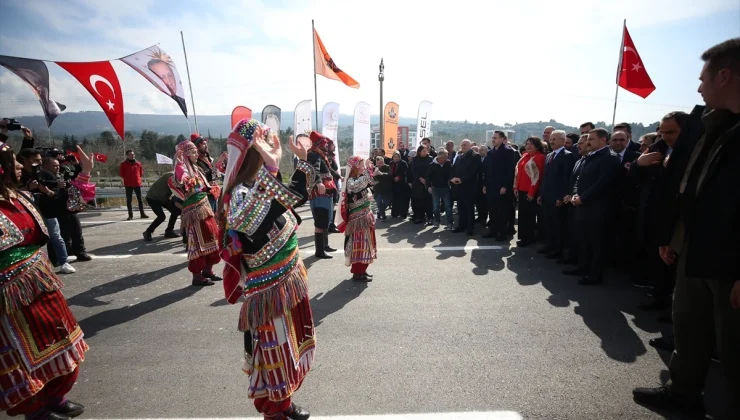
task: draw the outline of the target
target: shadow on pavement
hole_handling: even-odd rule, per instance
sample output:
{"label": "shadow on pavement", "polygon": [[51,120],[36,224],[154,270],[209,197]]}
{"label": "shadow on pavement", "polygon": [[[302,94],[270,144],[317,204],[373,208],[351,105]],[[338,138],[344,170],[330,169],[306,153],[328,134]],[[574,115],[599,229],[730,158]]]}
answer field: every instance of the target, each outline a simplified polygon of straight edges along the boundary
{"label": "shadow on pavement", "polygon": [[332,289],[325,293],[320,293],[313,297],[310,301],[314,319],[314,325],[319,326],[325,318],[334,313],[339,311],[347,304],[356,298],[368,287],[367,283],[353,281],[350,278],[339,283]]}
{"label": "shadow on pavement", "polygon": [[129,254],[136,255],[158,253],[164,253],[175,249],[179,249],[181,254],[185,252],[183,243],[181,238],[165,239],[161,237],[151,242],[146,242],[143,238],[123,243],[116,244],[96,249],[88,249],[89,253],[100,256],[115,255],[127,255]]}

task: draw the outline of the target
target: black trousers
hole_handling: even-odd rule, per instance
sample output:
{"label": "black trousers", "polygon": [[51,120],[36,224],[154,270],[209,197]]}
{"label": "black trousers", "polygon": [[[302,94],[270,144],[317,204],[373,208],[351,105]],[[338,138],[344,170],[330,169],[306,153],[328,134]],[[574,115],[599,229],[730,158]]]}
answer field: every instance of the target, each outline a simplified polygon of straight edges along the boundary
{"label": "black trousers", "polygon": [[67,249],[68,255],[78,255],[86,252],[80,221],[76,213],[65,212],[57,217],[60,227],[61,234]]}
{"label": "black trousers", "polygon": [[485,224],[488,218],[489,212],[489,206],[486,194],[483,194],[482,190],[479,190],[477,194],[477,199],[476,197],[475,205],[477,213],[477,220]]}
{"label": "black trousers", "polygon": [[144,212],[143,202],[141,192],[141,187],[125,187],[127,206],[129,216],[131,217],[133,216],[132,207],[132,196],[135,191],[140,212],[143,216]]}
{"label": "black trousers", "polygon": [[432,198],[431,194],[427,194],[422,197],[412,198],[411,201],[411,205],[413,213],[414,220],[423,220],[433,221],[433,207]]}
{"label": "black trousers", "polygon": [[515,208],[513,191],[508,190],[504,195],[500,194],[497,190],[495,195],[490,192],[486,195],[487,199],[487,204],[488,214],[490,218],[489,232],[495,236],[506,236],[510,234],[510,231],[514,229],[511,214]]}
{"label": "black trousers", "polygon": [[[604,272],[608,259],[607,253],[609,241],[608,233],[609,229],[604,217],[596,219],[594,218],[587,218],[580,221],[581,225],[581,236],[579,256],[579,267],[587,272],[589,277],[596,279],[603,279]],[[584,214],[589,210],[584,209]]]}
{"label": "black trousers", "polygon": [[578,259],[582,234],[580,231],[580,224],[577,220],[577,214],[578,209],[572,205],[567,205],[567,220],[568,228],[567,226],[568,233],[567,237],[568,259],[572,259],[578,261]]}
{"label": "black trousers", "polygon": [[155,220],[149,226],[146,231],[152,234],[160,224],[164,222],[166,216],[163,209],[167,209],[170,214],[168,225],[166,231],[173,231],[178,216],[180,215],[181,211],[170,201],[163,203],[159,201],[147,198],[145,199],[156,216]]}
{"label": "black trousers", "polygon": [[463,228],[466,232],[471,233],[474,231],[475,215],[475,199],[474,194],[468,194],[463,192],[462,196],[458,197],[457,203],[458,211],[458,224],[457,229],[462,230]]}
{"label": "black trousers", "polygon": [[528,200],[528,191],[518,191],[518,206],[519,210],[518,229],[518,235],[520,240],[527,243],[532,243],[536,242],[536,221],[538,206],[535,200]]}
{"label": "black trousers", "polygon": [[394,185],[392,195],[392,202],[391,217],[398,217],[405,218],[408,216],[408,212],[410,195],[410,190],[402,186],[398,186]]}
{"label": "black trousers", "polygon": [[543,226],[545,233],[545,243],[547,248],[552,251],[558,252],[562,252],[566,244],[567,230],[567,210],[565,206],[557,207],[554,202],[546,202],[543,200],[542,210],[543,222]]}

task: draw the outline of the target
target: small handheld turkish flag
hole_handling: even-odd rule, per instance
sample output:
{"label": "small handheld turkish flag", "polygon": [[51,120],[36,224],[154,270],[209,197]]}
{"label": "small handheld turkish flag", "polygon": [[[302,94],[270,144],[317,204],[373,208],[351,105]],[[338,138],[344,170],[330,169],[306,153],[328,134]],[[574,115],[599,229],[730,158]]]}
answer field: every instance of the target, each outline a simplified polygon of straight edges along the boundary
{"label": "small handheld turkish flag", "polygon": [[116,73],[109,61],[101,62],[57,62],[55,63],[67,71],[79,81],[94,97],[110,121],[114,128],[121,138],[124,138],[124,121],[123,98],[122,91]]}
{"label": "small handheld turkish flag", "polygon": [[617,82],[620,87],[645,99],[656,89],[647,72],[633,42],[625,24],[623,36],[623,45],[620,62],[621,66],[618,73],[618,78]]}
{"label": "small handheld turkish flag", "polygon": [[95,153],[94,155],[95,161],[102,163],[106,163],[108,159],[107,155],[99,153]]}

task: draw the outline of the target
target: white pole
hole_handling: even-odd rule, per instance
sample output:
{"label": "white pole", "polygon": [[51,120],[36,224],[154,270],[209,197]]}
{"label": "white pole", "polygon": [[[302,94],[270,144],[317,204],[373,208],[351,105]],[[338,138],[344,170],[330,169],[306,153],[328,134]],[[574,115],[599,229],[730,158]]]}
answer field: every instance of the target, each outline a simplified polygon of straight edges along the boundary
{"label": "white pole", "polygon": [[186,65],[186,69],[188,78],[189,87],[191,95],[191,102],[193,110],[193,114],[196,131],[197,133],[198,129],[197,118],[194,102],[191,79],[190,77],[188,61],[186,52],[183,32],[181,30],[181,36]]}
{"label": "white pole", "polygon": [[612,131],[615,125],[616,117],[617,101],[618,97],[619,87],[619,79],[621,74],[622,62],[624,50],[624,34],[626,27],[626,19],[624,19],[622,36],[622,40],[620,46],[618,66],[617,73],[616,88],[614,104],[612,124]]}

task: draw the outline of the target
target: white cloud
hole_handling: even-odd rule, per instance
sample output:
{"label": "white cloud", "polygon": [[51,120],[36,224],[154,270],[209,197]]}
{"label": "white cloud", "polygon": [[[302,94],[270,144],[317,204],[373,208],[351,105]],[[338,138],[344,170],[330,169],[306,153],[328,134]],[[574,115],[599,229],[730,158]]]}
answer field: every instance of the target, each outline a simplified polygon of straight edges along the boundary
{"label": "white cloud", "polygon": [[[596,8],[590,0],[572,0],[561,2],[528,0],[482,2],[469,0],[420,2],[348,0],[321,0],[276,7],[265,1],[206,2],[185,10],[175,9],[166,14],[152,12],[155,1],[128,0],[115,7],[93,0],[77,0],[77,6],[46,0],[27,3],[30,12],[46,18],[44,22],[61,35],[59,40],[0,32],[1,53],[12,55],[34,55],[41,58],[73,61],[107,59],[122,56],[156,43],[172,56],[180,72],[190,105],[186,71],[179,30],[184,30],[198,114],[228,114],[235,105],[245,105],[257,111],[269,103],[290,111],[299,101],[313,97],[311,18],[336,64],[362,84],[358,91],[318,76],[319,105],[332,100],[341,103],[341,113],[351,113],[356,102],[365,101],[379,111],[378,65],[382,55],[387,66],[383,100],[399,102],[402,116],[414,117],[419,102],[426,99],[434,102],[434,119],[484,121],[497,123],[554,119],[573,124],[586,120],[611,120],[614,81],[623,15],[628,18],[628,25],[648,69],[669,58],[658,48],[649,48],[642,33],[652,26],[676,22],[724,10],[739,11],[734,0],[710,0],[699,3],[687,0],[600,2]],[[650,122],[679,105],[689,109],[701,98],[693,93],[700,64],[697,51],[688,51],[697,69],[684,69],[687,77],[666,79],[662,74],[650,73],[658,89],[647,101],[622,91],[617,119]],[[178,114],[178,106],[123,63],[114,63],[124,90],[126,112]],[[0,115],[39,114],[40,109],[30,89],[3,69],[0,73]],[[98,110],[93,98],[69,75],[52,64],[52,96],[73,110]],[[89,32],[99,35],[70,42],[67,37]]]}

